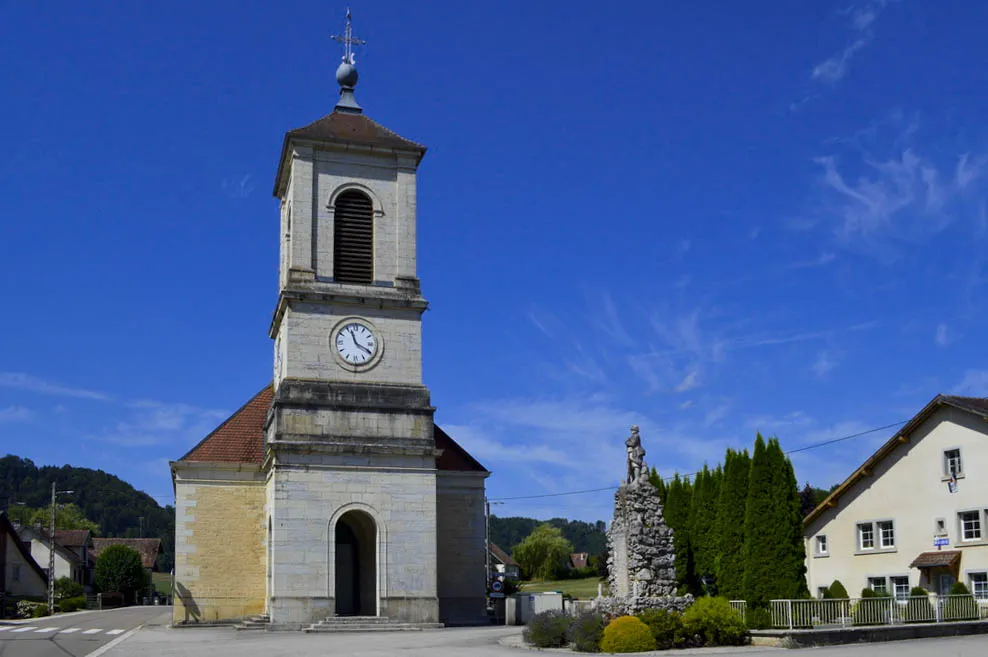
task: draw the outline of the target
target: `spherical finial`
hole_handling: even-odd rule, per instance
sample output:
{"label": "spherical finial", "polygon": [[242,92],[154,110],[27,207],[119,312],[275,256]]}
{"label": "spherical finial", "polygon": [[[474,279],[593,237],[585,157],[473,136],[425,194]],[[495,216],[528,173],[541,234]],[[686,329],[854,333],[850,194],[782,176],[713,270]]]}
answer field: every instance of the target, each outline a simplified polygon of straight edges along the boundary
{"label": "spherical finial", "polygon": [[342,87],[352,88],[356,86],[358,79],[358,72],[355,66],[350,63],[345,62],[340,64],[336,72],[336,77],[338,84]]}

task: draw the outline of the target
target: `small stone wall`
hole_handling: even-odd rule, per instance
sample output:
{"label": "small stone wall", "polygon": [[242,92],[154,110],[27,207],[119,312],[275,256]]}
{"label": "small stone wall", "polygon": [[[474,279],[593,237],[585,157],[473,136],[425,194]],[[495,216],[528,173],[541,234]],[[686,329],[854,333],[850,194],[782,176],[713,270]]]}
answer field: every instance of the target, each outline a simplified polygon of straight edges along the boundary
{"label": "small stone wall", "polygon": [[603,597],[593,600],[593,608],[597,611],[611,616],[634,615],[648,609],[663,609],[682,613],[694,600],[692,595],[687,594],[686,596],[655,597]]}

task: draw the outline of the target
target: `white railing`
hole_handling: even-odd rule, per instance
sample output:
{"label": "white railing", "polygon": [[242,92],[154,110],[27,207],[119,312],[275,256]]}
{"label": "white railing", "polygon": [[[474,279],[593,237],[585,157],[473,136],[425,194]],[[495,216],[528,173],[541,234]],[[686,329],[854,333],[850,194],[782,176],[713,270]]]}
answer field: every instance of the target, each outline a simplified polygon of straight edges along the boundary
{"label": "white railing", "polygon": [[973,595],[952,595],[940,596],[932,594],[926,596],[912,596],[905,598],[884,597],[835,599],[773,600],[769,603],[773,628],[803,629],[931,622],[941,622],[988,619],[988,601],[975,599]]}
{"label": "white railing", "polygon": [[746,621],[746,600],[730,600],[730,605],[732,608],[739,616],[742,621]]}

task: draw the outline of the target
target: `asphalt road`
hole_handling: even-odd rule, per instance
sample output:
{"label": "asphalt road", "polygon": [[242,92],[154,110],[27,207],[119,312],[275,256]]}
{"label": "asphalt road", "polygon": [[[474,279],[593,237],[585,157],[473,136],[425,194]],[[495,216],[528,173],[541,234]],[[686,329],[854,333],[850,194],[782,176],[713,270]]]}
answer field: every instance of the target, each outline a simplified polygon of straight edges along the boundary
{"label": "asphalt road", "polygon": [[168,623],[170,607],[154,607],[133,607],[106,611],[73,613],[13,624],[0,624],[0,657],[84,657],[140,626],[155,623]]}

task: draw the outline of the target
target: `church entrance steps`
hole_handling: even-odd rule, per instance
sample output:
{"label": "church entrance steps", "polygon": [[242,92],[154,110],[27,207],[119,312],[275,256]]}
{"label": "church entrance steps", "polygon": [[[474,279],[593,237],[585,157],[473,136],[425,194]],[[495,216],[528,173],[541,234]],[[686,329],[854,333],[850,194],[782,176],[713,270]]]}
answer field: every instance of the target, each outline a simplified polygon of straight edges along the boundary
{"label": "church entrance steps", "polygon": [[238,630],[264,630],[268,628],[270,624],[270,616],[267,614],[263,614],[259,615],[253,616],[234,626]]}
{"label": "church entrance steps", "polygon": [[411,623],[393,620],[386,617],[366,616],[333,616],[325,619],[304,629],[308,633],[355,632],[384,632],[407,631],[419,631],[427,629],[440,629],[444,625],[440,623]]}

